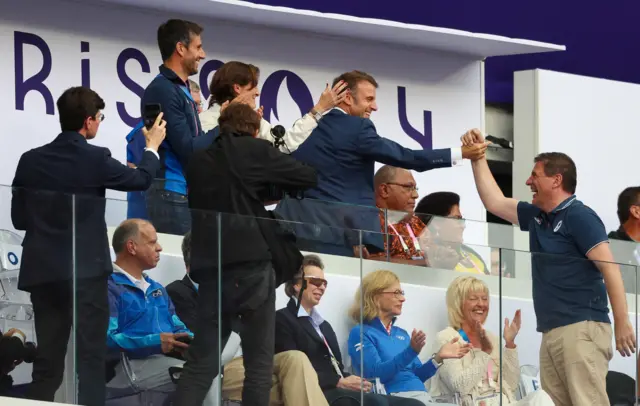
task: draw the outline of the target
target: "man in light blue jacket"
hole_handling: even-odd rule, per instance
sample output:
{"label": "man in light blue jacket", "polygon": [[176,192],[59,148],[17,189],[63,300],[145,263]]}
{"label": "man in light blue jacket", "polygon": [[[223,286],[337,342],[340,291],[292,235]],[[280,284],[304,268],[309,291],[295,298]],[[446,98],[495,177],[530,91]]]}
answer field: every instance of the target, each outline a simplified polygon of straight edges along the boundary
{"label": "man in light blue jacket", "polygon": [[[136,385],[143,391],[172,384],[168,370],[171,366],[183,366],[182,353],[186,350],[193,335],[175,313],[175,308],[164,287],[143,273],[143,271],[155,268],[159,260],[159,255],[162,249],[158,242],[155,229],[148,221],[137,219],[124,221],[114,232],[112,243],[116,256],[113,273],[108,280],[108,293],[110,313],[107,341],[109,352],[117,358],[119,353],[125,353],[131,370],[136,378]],[[108,383],[108,387],[121,388],[130,387],[130,374],[126,373],[127,368],[121,363],[117,365],[115,377]]]}

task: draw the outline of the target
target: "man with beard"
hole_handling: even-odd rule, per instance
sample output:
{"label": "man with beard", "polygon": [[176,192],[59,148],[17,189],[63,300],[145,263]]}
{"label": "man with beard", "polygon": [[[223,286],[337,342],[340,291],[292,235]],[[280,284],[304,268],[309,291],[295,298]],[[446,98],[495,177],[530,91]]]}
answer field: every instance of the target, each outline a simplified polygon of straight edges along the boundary
{"label": "man with beard", "polygon": [[198,24],[184,20],[172,19],[161,25],[158,29],[157,39],[163,63],[159,68],[159,73],[145,90],[141,100],[141,109],[143,113],[147,104],[159,104],[165,120],[167,133],[165,141],[160,148],[161,172],[147,194],[148,215],[158,232],[184,235],[190,228],[190,218],[187,202],[186,182],[184,176],[184,170],[193,151],[209,146],[213,139],[213,132],[204,134],[198,116],[198,106],[190,92],[188,77],[197,73],[199,62],[206,57],[202,45],[201,34],[203,30]]}

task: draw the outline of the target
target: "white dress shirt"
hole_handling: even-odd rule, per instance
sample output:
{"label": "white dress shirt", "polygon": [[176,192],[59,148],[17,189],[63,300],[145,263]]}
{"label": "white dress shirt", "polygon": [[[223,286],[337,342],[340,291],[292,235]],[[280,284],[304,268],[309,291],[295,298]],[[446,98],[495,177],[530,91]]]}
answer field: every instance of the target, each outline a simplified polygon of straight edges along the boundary
{"label": "white dress shirt", "polygon": [[117,264],[113,263],[113,269],[114,273],[117,273],[125,275],[136,287],[142,290],[142,292],[146,294],[147,289],[149,288],[150,284],[144,277],[144,276],[140,279],[138,279],[133,276],[117,265]]}
{"label": "white dress shirt", "polygon": [[[305,114],[303,117],[297,120],[290,129],[286,130],[283,139],[286,145],[280,148],[283,153],[289,153],[294,151],[308,138],[312,131],[316,128],[318,124],[310,114]],[[205,133],[211,130],[217,126],[221,108],[220,104],[215,104],[208,109],[200,113],[199,117],[202,128]],[[272,143],[276,140],[271,133],[272,125],[262,118],[259,133],[259,137]]]}

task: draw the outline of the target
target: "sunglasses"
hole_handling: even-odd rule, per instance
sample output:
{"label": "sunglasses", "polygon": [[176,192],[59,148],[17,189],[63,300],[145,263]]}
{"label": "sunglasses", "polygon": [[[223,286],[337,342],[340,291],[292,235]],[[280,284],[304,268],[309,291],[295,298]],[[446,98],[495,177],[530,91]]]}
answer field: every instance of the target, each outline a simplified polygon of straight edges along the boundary
{"label": "sunglasses", "polygon": [[305,279],[308,283],[316,287],[321,287],[324,285],[325,289],[328,285],[328,281],[325,279],[317,277],[311,276],[306,276]]}

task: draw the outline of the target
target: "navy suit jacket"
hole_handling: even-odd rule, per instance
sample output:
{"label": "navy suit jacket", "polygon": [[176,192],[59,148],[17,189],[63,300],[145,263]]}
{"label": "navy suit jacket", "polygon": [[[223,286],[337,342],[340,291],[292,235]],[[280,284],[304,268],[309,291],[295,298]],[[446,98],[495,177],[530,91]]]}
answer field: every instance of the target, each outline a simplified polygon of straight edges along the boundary
{"label": "navy suit jacket", "polygon": [[[87,278],[112,273],[112,268],[105,219],[105,189],[132,191],[148,189],[160,166],[158,158],[153,152],[147,151],[136,169],[130,168],[111,157],[110,151],[106,148],[90,145],[84,137],[76,132],[62,132],[53,142],[24,153],[20,158],[12,185],[11,215],[14,228],[25,231],[18,288],[29,291],[33,286],[53,282],[71,280],[74,268],[76,277]],[[73,254],[75,241],[75,257]]]}
{"label": "navy suit jacket", "polygon": [[315,168],[318,174],[318,187],[305,191],[305,200],[284,199],[276,210],[287,220],[312,224],[315,226],[297,225],[296,232],[299,238],[346,247],[350,253],[352,245],[359,245],[359,232],[350,230],[356,229],[366,231],[363,235],[364,243],[374,250],[382,250],[383,246],[378,211],[375,207],[374,166],[377,162],[420,172],[452,165],[450,149],[428,150],[411,150],[378,135],[373,122],[368,119],[349,115],[337,109],[333,109],[321,119],[318,126],[292,155],[297,159]]}

